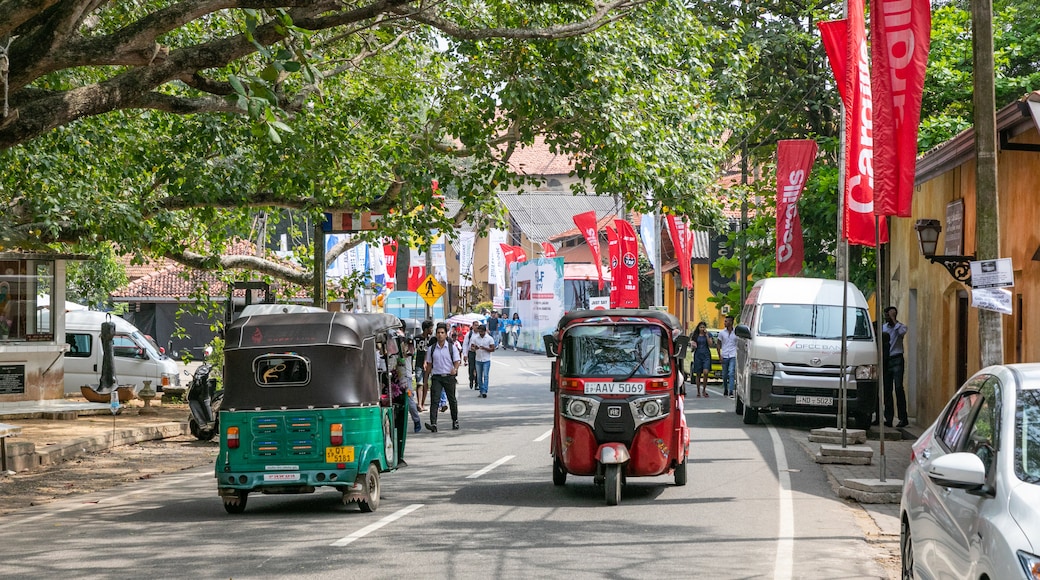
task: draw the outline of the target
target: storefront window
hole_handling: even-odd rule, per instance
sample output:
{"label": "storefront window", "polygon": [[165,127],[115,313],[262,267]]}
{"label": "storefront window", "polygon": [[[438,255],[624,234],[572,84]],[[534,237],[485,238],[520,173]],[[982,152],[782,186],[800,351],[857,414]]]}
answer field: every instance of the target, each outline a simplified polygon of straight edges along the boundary
{"label": "storefront window", "polygon": [[0,341],[53,341],[53,317],[52,290],[54,286],[54,262],[50,260],[0,260]]}

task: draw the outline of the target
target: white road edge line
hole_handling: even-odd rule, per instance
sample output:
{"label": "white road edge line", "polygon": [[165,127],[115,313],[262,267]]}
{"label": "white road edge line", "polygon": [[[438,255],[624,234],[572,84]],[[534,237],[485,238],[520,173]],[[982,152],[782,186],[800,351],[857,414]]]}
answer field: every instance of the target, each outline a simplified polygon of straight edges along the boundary
{"label": "white road edge line", "polygon": [[502,458],[480,470],[466,477],[468,479],[473,479],[478,478],[495,468],[516,457],[515,455],[510,455]]}
{"label": "white road edge line", "polygon": [[331,547],[343,547],[395,521],[424,506],[424,504],[412,504],[382,519],[330,544]]}
{"label": "white road edge line", "polygon": [[537,438],[532,441],[536,442],[540,442],[544,440],[549,437],[552,433],[552,429],[550,429]]}
{"label": "white road edge line", "polygon": [[777,548],[774,570],[774,580],[791,580],[793,572],[793,549],[794,531],[793,502],[791,488],[791,481],[784,446],[778,431],[773,425],[767,425],[773,444],[774,454],[776,458],[779,484],[779,518]]}

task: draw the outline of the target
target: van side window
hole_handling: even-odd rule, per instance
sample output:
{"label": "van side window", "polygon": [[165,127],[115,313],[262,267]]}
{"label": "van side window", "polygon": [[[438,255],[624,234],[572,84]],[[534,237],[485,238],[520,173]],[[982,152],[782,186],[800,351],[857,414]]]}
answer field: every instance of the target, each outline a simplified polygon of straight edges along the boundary
{"label": "van side window", "polygon": [[65,357],[87,358],[91,356],[92,344],[92,335],[88,334],[82,334],[66,333],[66,342],[69,346],[69,350],[65,353]]}
{"label": "van side window", "polygon": [[144,351],[132,338],[126,335],[117,335],[113,337],[113,355],[116,357],[140,359],[146,358]]}

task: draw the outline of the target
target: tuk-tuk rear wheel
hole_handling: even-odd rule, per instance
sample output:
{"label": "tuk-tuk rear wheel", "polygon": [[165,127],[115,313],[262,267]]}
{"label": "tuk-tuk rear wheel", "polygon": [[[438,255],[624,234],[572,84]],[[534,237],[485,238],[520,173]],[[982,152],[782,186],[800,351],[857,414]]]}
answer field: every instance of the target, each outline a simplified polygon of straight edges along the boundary
{"label": "tuk-tuk rear wheel", "polygon": [[682,486],[686,485],[687,481],[687,461],[685,460],[676,466],[674,472],[674,480],[676,486]]}
{"label": "tuk-tuk rear wheel", "polygon": [[553,484],[560,487],[566,483],[567,473],[563,466],[559,458],[554,456],[553,461]]}
{"label": "tuk-tuk rear wheel", "polygon": [[620,502],[621,494],[621,473],[619,464],[609,464],[605,466],[605,488],[606,502],[608,506],[615,506]]}
{"label": "tuk-tuk rear wheel", "polygon": [[225,496],[222,498],[225,511],[230,514],[240,514],[244,512],[247,504],[248,492],[246,491],[239,490],[232,496]]}
{"label": "tuk-tuk rear wheel", "polygon": [[369,465],[368,469],[364,477],[362,497],[359,501],[360,511],[368,513],[373,512],[378,509],[380,502],[380,484],[378,467],[374,463]]}

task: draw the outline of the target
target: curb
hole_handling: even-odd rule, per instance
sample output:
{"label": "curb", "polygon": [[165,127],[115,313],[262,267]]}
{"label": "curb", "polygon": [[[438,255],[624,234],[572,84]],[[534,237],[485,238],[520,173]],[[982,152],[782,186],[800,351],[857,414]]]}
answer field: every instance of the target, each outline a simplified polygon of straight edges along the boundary
{"label": "curb", "polygon": [[18,471],[32,470],[38,467],[60,463],[81,455],[123,445],[129,445],[146,441],[157,440],[189,434],[188,423],[170,422],[141,427],[122,428],[93,436],[75,439],[37,449],[35,443],[15,442],[8,443],[8,468]]}

